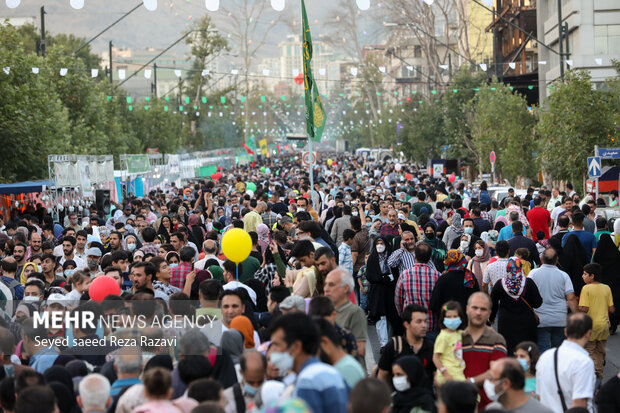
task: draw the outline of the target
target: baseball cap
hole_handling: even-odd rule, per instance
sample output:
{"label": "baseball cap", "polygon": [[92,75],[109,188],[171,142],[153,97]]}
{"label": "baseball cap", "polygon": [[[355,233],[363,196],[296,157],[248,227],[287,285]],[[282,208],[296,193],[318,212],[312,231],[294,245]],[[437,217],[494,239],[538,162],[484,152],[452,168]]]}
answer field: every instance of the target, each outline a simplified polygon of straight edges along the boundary
{"label": "baseball cap", "polygon": [[87,249],[86,254],[88,256],[101,257],[102,255],[102,253],[100,249],[96,247],[92,247]]}
{"label": "baseball cap", "polygon": [[62,294],[56,293],[54,293],[49,295],[46,301],[47,305],[58,304],[66,308],[67,304],[67,299]]}
{"label": "baseball cap", "polygon": [[406,216],[405,218],[404,214],[400,213],[398,215],[398,219],[402,220],[406,220]]}

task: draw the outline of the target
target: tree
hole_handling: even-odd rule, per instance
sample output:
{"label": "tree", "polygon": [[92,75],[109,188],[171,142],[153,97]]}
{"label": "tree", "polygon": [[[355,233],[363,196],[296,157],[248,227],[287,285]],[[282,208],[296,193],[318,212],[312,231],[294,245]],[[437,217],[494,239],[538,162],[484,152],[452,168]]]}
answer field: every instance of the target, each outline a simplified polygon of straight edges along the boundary
{"label": "tree", "polygon": [[428,158],[439,158],[441,155],[441,148],[450,142],[449,136],[446,133],[444,122],[444,113],[442,109],[442,103],[429,102],[416,102],[406,105],[405,110],[409,115],[404,119],[401,135],[403,141],[402,150],[407,157],[425,165]]}
{"label": "tree", "polygon": [[533,131],[535,117],[527,111],[527,102],[523,96],[512,92],[509,87],[495,80],[492,84],[481,86],[475,97],[472,101],[467,114],[471,128],[472,141],[478,153],[478,168],[480,174],[491,169],[489,155],[491,151],[496,151],[496,170],[504,177],[512,181],[518,176],[531,178],[536,174],[536,169],[533,154],[535,150]]}
{"label": "tree", "polygon": [[565,82],[557,81],[550,86],[552,91],[548,99],[548,106],[538,111],[539,121],[536,130],[538,137],[540,158],[547,174],[553,179],[571,180],[576,188],[585,181],[587,173],[586,158],[593,155],[594,145],[606,145],[618,130],[617,122],[614,126],[614,117],[617,118],[618,94],[593,90],[589,71],[570,71],[565,74]]}

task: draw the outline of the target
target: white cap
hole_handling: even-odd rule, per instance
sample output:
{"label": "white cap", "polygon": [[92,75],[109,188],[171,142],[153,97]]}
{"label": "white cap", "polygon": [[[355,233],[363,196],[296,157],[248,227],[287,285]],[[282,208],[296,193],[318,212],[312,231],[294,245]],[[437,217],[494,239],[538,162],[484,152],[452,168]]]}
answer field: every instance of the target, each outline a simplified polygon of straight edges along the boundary
{"label": "white cap", "polygon": [[66,308],[67,304],[67,300],[66,297],[61,294],[57,293],[54,293],[49,295],[46,301],[47,305],[58,304]]}
{"label": "white cap", "polygon": [[398,219],[402,220],[406,220],[406,216],[405,218],[404,214],[400,213],[398,215]]}

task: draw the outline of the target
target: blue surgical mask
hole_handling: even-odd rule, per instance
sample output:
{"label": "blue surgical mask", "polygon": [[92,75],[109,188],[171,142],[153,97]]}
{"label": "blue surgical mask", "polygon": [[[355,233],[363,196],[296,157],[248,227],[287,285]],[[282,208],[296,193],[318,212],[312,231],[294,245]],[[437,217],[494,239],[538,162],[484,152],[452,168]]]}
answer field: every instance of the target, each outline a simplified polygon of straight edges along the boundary
{"label": "blue surgical mask", "polygon": [[473,234],[473,228],[471,227],[465,227],[464,229],[464,233],[469,235]]}
{"label": "blue surgical mask", "polygon": [[455,330],[461,325],[461,321],[460,317],[457,317],[453,318],[444,318],[443,322],[446,327],[447,328],[451,330]]}
{"label": "blue surgical mask", "polygon": [[523,359],[519,358],[518,361],[522,367],[525,373],[526,372],[528,371],[530,367],[529,362],[525,359]]}
{"label": "blue surgical mask", "polygon": [[246,394],[250,396],[254,396],[257,393],[258,389],[258,388],[248,385],[250,384],[245,383],[244,386],[244,390]]}
{"label": "blue surgical mask", "polygon": [[69,277],[69,276],[73,275],[73,274],[75,270],[73,269],[66,269],[68,270],[64,270],[64,273],[65,277]]}
{"label": "blue surgical mask", "polygon": [[129,251],[134,251],[136,248],[136,244],[132,243],[131,244],[127,244],[127,247]]}
{"label": "blue surgical mask", "polygon": [[174,264],[169,264],[169,266],[171,269],[177,267],[178,265],[178,263],[172,263]]}

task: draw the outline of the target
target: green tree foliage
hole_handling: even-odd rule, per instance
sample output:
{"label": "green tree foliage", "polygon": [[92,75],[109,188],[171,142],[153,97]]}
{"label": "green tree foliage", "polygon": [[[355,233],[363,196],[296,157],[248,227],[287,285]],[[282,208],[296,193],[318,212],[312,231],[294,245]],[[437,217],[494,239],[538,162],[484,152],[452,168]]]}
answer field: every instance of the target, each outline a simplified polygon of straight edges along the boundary
{"label": "green tree foliage", "polygon": [[428,158],[439,158],[441,155],[441,148],[450,142],[449,136],[446,133],[444,115],[441,103],[432,101],[419,103],[417,101],[406,106],[405,111],[410,114],[403,123],[403,128],[401,132],[401,136],[403,144],[401,149],[405,155],[415,161],[425,164]]}
{"label": "green tree foliage", "polygon": [[608,91],[599,91],[592,88],[590,74],[585,71],[569,71],[565,76],[565,82],[556,81],[551,85],[552,90],[548,100],[548,108],[542,108],[539,112],[539,120],[536,130],[538,137],[540,160],[545,172],[555,179],[563,179],[572,181],[577,189],[587,176],[586,158],[593,155],[594,145],[607,146],[614,134],[618,132],[617,116],[620,96],[616,83],[612,82],[612,89]]}
{"label": "green tree foliage", "polygon": [[509,87],[496,80],[490,84],[481,86],[476,96],[471,102],[467,117],[471,132],[471,139],[477,154],[479,173],[491,171],[489,156],[491,151],[496,151],[496,172],[513,182],[517,176],[526,177],[533,177],[537,171],[533,157],[534,147],[533,129],[536,118],[528,112],[526,100],[523,96],[512,92]]}

